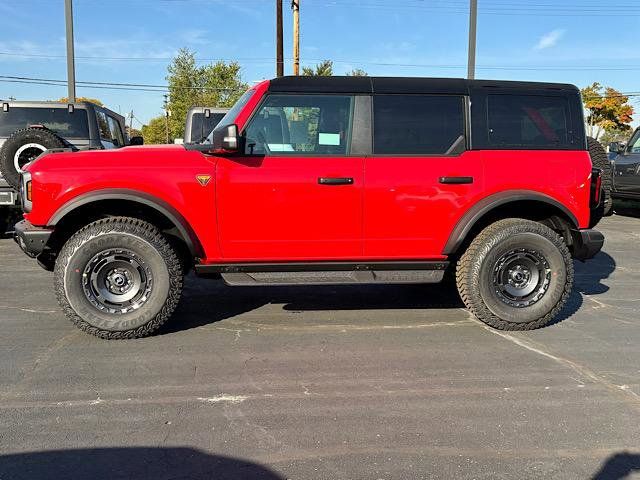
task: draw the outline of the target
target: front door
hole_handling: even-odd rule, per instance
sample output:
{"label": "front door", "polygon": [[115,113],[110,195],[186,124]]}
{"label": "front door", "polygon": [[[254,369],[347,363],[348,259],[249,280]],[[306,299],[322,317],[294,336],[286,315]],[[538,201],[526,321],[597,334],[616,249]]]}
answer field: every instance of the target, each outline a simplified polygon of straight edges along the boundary
{"label": "front door", "polygon": [[614,172],[616,189],[622,193],[631,193],[640,194],[640,129],[635,132],[625,149],[624,153],[620,154],[615,157],[615,167]]}
{"label": "front door", "polygon": [[353,259],[362,255],[363,157],[349,155],[354,98],[347,95],[272,94],[266,97],[244,131],[245,155],[219,159],[216,168],[218,223],[222,256],[229,261],[303,261]]}

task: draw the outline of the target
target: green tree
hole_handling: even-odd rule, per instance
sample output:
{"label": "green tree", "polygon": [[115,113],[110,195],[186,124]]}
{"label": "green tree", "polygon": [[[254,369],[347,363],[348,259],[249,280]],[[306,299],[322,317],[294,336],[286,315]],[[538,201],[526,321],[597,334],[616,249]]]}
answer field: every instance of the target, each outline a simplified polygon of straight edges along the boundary
{"label": "green tree", "polygon": [[368,73],[362,69],[356,68],[346,73],[347,76],[368,76]]}
{"label": "green tree", "polygon": [[166,137],[165,116],[161,115],[150,120],[147,125],[144,125],[141,132],[144,139],[144,144],[162,144],[166,143]]}
{"label": "green tree", "polygon": [[325,60],[314,67],[303,67],[302,72],[303,76],[333,76],[333,62],[330,60]]}
{"label": "green tree", "polygon": [[633,108],[629,103],[629,98],[611,87],[603,88],[599,83],[595,82],[593,84],[581,90],[584,107],[586,111],[587,130],[587,134],[597,139],[605,132],[617,130],[623,132],[629,131],[632,120]]}
{"label": "green tree", "polygon": [[170,138],[179,138],[184,136],[184,131],[187,111],[194,106],[229,107],[247,90],[248,85],[241,81],[240,66],[237,62],[221,62],[199,66],[197,65],[194,53],[187,49],[181,49],[169,65],[167,78],[169,91],[167,107],[170,112],[169,122]]}
{"label": "green tree", "polygon": [[[76,101],[79,102],[90,102],[101,106],[105,105],[99,100],[94,98],[86,97],[76,97]],[[63,97],[56,101],[63,103],[68,103],[68,97]]]}
{"label": "green tree", "polygon": [[129,138],[131,138],[135,136],[143,136],[142,131],[140,130],[135,128],[131,128],[127,125],[126,124],[125,129],[126,133]]}

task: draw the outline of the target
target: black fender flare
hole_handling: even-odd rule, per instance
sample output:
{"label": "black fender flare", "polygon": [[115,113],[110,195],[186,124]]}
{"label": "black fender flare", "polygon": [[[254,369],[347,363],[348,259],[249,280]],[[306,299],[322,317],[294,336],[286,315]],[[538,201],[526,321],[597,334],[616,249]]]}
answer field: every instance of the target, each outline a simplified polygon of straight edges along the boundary
{"label": "black fender flare", "polygon": [[443,255],[448,255],[455,253],[473,227],[481,218],[492,210],[500,206],[510,203],[521,201],[538,201],[557,208],[564,213],[569,220],[573,223],[573,227],[577,229],[579,226],[579,222],[573,213],[563,204],[550,196],[537,192],[518,190],[510,190],[497,193],[484,198],[471,207],[460,219],[452,231],[443,250]]}
{"label": "black fender flare", "polygon": [[182,237],[194,258],[204,256],[204,251],[195,232],[180,212],[167,202],[142,191],[123,189],[104,189],[83,194],[70,200],[57,210],[48,222],[48,226],[54,226],[68,214],[80,207],[99,201],[110,200],[124,200],[138,203],[154,209],[168,219],[175,227]]}

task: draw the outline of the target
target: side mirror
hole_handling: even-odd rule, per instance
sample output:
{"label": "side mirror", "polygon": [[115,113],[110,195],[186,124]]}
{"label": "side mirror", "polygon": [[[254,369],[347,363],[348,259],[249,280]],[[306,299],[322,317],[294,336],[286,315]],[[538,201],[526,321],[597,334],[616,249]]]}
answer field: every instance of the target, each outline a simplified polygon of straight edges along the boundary
{"label": "side mirror", "polygon": [[625,144],[624,143],[616,142],[611,142],[609,145],[609,152],[612,153],[623,153],[625,148]]}
{"label": "side mirror", "polygon": [[129,145],[142,145],[144,144],[144,140],[142,136],[132,136],[129,141]]}
{"label": "side mirror", "polygon": [[240,149],[240,138],[237,125],[233,124],[216,128],[213,132],[213,152],[218,153],[237,153]]}

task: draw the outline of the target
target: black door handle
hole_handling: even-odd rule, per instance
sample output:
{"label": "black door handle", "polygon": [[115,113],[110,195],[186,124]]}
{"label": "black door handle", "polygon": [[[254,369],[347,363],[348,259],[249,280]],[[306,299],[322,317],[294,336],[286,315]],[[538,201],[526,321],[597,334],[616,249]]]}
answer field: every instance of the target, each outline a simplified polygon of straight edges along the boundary
{"label": "black door handle", "polygon": [[322,185],[350,185],[354,183],[354,179],[350,177],[318,177],[318,183]]}
{"label": "black door handle", "polygon": [[444,184],[472,184],[474,179],[469,176],[445,176],[439,178],[439,183]]}

